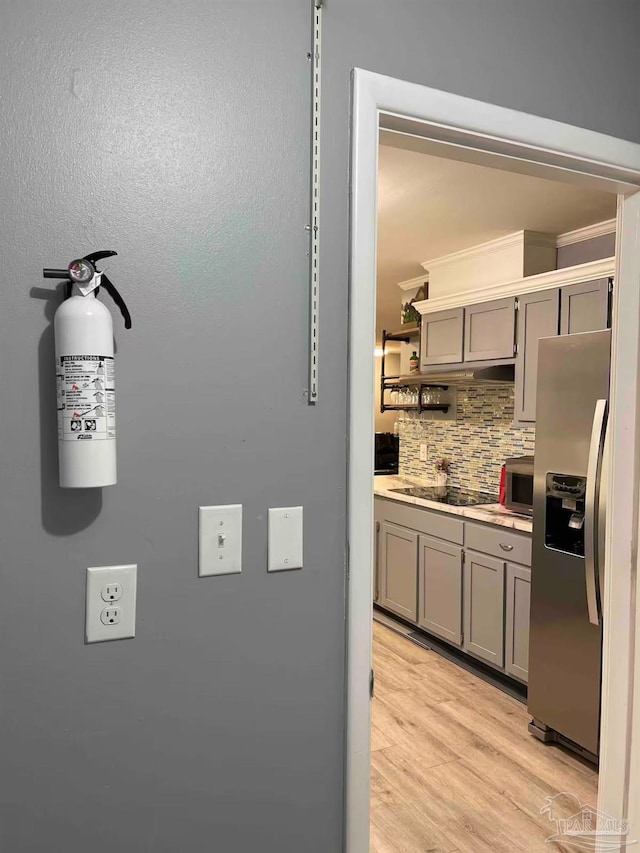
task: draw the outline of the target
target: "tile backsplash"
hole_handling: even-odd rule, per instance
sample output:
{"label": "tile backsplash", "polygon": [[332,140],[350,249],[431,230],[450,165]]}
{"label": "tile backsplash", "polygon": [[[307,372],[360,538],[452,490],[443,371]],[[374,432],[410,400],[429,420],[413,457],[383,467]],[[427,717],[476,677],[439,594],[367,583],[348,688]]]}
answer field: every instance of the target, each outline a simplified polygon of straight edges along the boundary
{"label": "tile backsplash", "polygon": [[[405,416],[399,419],[400,445],[399,473],[435,479],[435,460],[446,456],[450,461],[449,484],[498,494],[501,466],[507,457],[534,454],[535,427],[514,427],[514,390],[512,385],[487,386],[460,386],[457,391],[457,417],[456,421],[412,420]],[[427,462],[420,462],[420,444],[427,444]]]}

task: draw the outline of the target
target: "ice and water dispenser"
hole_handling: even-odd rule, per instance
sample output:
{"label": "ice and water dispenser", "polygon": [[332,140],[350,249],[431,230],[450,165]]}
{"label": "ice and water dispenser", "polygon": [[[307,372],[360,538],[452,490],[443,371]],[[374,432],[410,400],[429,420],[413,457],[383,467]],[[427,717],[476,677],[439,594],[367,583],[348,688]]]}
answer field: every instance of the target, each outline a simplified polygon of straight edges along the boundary
{"label": "ice and water dispenser", "polygon": [[549,548],[578,556],[584,557],[584,534],[586,478],[562,474],[548,473],[546,481],[545,545]]}

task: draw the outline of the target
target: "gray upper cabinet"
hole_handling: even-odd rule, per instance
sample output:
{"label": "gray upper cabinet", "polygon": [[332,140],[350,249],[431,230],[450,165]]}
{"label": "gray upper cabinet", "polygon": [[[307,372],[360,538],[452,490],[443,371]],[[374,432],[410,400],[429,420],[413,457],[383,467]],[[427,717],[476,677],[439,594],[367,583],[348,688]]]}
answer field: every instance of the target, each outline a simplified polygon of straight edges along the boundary
{"label": "gray upper cabinet", "polygon": [[418,534],[384,520],[380,525],[379,537],[379,604],[410,621],[417,622],[417,564]]}
{"label": "gray upper cabinet", "polygon": [[427,536],[419,536],[419,595],[418,622],[419,626],[456,645],[462,645],[462,548]]}
{"label": "gray upper cabinet", "polygon": [[505,564],[501,560],[468,550],[466,556],[464,579],[464,650],[498,667],[502,667],[504,663],[504,588]]}
{"label": "gray upper cabinet", "polygon": [[561,294],[560,332],[562,335],[602,330],[609,327],[609,278],[603,278],[597,280],[579,283],[562,287]]}
{"label": "gray upper cabinet", "polygon": [[421,329],[421,368],[433,365],[463,362],[463,343],[464,311],[463,307],[422,316]]}
{"label": "gray upper cabinet", "polygon": [[531,569],[507,563],[506,588],[505,655],[505,669],[506,673],[524,682],[528,682],[529,636]]}
{"label": "gray upper cabinet", "polygon": [[514,417],[517,422],[534,422],[537,384],[538,346],[540,338],[558,335],[560,307],[560,289],[554,289],[538,293],[528,294],[519,298],[517,344],[517,354],[515,374],[515,406]]}
{"label": "gray upper cabinet", "polygon": [[515,333],[515,297],[510,297],[464,308],[464,361],[512,359],[514,355]]}

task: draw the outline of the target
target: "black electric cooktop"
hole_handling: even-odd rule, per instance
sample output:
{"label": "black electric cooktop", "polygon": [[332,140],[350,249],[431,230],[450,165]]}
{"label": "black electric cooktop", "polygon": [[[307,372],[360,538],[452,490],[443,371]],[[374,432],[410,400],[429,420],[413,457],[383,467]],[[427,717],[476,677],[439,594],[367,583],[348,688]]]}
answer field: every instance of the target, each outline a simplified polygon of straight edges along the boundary
{"label": "black electric cooktop", "polygon": [[498,503],[499,498],[494,494],[454,487],[425,487],[415,486],[394,489],[390,491],[426,500],[458,506],[467,506],[491,504]]}

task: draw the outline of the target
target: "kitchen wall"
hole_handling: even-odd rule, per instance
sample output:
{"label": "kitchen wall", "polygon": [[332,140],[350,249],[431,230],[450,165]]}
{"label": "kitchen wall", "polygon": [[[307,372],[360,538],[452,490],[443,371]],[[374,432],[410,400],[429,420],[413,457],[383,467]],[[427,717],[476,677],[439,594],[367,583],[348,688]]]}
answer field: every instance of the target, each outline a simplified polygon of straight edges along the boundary
{"label": "kitchen wall", "polygon": [[[457,421],[416,420],[405,417],[400,420],[400,458],[399,473],[434,479],[435,460],[446,456],[451,462],[450,485],[498,493],[501,466],[506,458],[534,453],[535,429],[518,427],[513,425],[514,403],[513,385],[498,386],[467,386],[459,388],[457,394]],[[420,443],[426,443],[428,447],[428,462],[420,462]]]}
{"label": "kitchen wall", "polygon": [[[640,142],[640,112],[634,109],[640,58],[636,43],[640,14],[638,2],[471,0],[326,0],[324,4],[319,403],[306,405],[308,301],[308,187],[310,3],[303,0],[55,0],[4,0],[0,6],[0,214],[1,220],[0,405],[0,649],[0,851],[30,853],[59,848],[68,853],[191,853],[213,850],[229,853],[339,853],[343,834],[347,367],[350,74],[356,66]],[[102,492],[63,492],[56,484],[55,392],[51,316],[61,296],[41,273],[91,249],[117,249],[108,270],[130,305],[134,328],[125,333],[116,315],[119,484]],[[90,647],[83,644],[85,567],[131,561],[139,563],[137,638]],[[226,577],[197,579],[197,505],[236,502],[244,503],[243,573]],[[267,507],[298,504],[305,507],[305,569],[266,575]]]}
{"label": "kitchen wall", "polygon": [[615,232],[586,240],[559,247],[557,251],[557,265],[558,269],[605,258],[612,257],[615,253]]}

